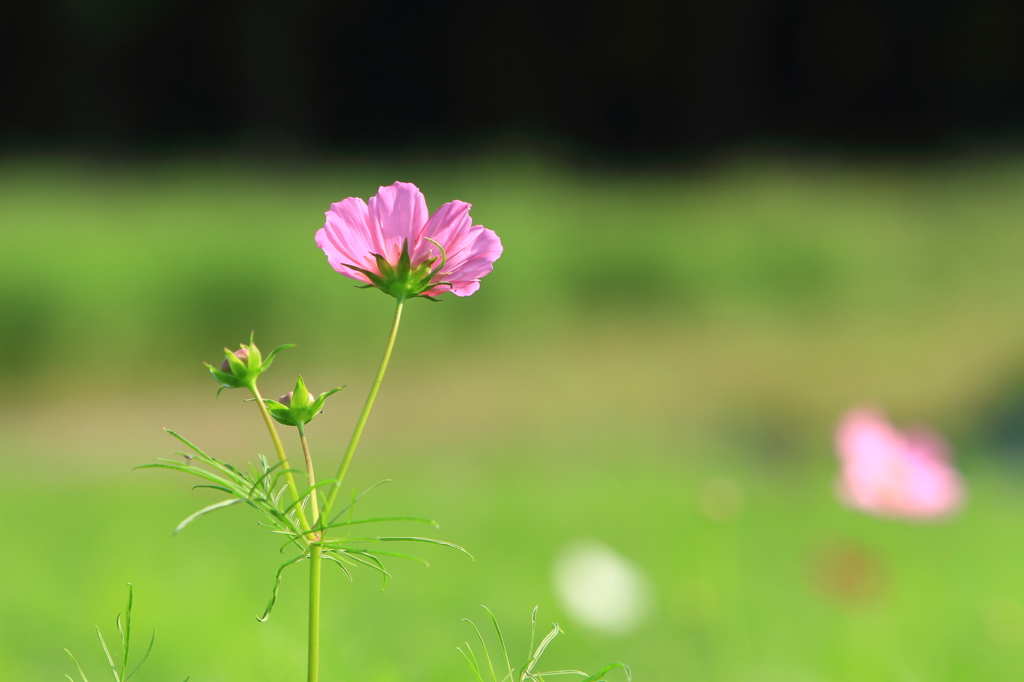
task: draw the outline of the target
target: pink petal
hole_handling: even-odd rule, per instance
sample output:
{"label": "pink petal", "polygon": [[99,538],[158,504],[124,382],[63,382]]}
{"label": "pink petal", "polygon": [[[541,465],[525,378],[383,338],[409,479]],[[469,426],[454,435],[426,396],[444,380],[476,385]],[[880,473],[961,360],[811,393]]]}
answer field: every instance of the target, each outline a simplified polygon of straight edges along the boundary
{"label": "pink petal", "polygon": [[473,225],[469,214],[470,204],[459,201],[453,201],[443,205],[436,210],[423,230],[424,260],[428,252],[436,256],[436,250],[430,251],[431,244],[424,239],[430,237],[444,248],[447,258],[445,267],[434,280],[451,282],[451,292],[458,296],[467,296],[479,289],[479,279],[493,270],[493,264],[503,251],[500,240],[494,232],[479,225]]}
{"label": "pink petal", "polygon": [[317,247],[323,249],[332,268],[344,275],[365,282],[369,281],[366,276],[345,266],[349,264],[373,271],[377,270],[374,258],[369,254],[377,247],[372,240],[368,224],[368,206],[362,199],[349,197],[340,202],[334,203],[326,214],[326,224],[316,234]]}
{"label": "pink petal", "polygon": [[391,264],[397,263],[404,242],[408,240],[411,254],[418,236],[429,218],[425,198],[416,186],[410,183],[397,182],[390,186],[380,187],[377,194],[369,200],[368,210],[370,231],[376,243],[373,251],[383,256]]}

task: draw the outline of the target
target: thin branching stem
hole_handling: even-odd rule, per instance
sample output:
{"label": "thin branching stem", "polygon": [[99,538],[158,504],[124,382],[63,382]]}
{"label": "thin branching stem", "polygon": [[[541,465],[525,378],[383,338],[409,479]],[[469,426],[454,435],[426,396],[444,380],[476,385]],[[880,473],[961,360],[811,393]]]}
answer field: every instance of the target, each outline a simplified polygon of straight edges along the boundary
{"label": "thin branching stem", "polygon": [[316,542],[309,547],[310,560],[308,646],[308,657],[307,682],[318,682],[319,664],[321,575],[322,569],[322,548],[320,543]]}
{"label": "thin branching stem", "polygon": [[[318,542],[314,542],[309,546],[310,560],[309,591],[308,650],[307,682],[318,682],[319,668],[320,620],[322,560],[322,545]],[[300,421],[297,426],[303,450],[309,482],[312,517],[314,526],[318,525],[319,515],[315,476],[311,455],[303,425]],[[319,540],[323,539],[326,529],[321,529],[316,535]]]}
{"label": "thin branching stem", "polygon": [[300,502],[300,496],[291,471],[284,448],[276,429],[272,418],[255,383],[253,383],[250,388],[256,400],[255,401],[263,417],[275,447],[285,475],[287,484],[293,501],[297,503],[296,509],[301,529],[304,533],[308,533],[310,529]]}
{"label": "thin branching stem", "polygon": [[[303,424],[300,421],[297,426],[304,455],[309,485],[312,490],[316,484],[314,469],[310,451]],[[314,527],[318,524],[319,516],[319,507],[317,493],[314,488],[310,495],[310,499],[312,514],[312,524]]]}
{"label": "thin branching stem", "polygon": [[368,418],[386,371],[387,367],[396,339],[404,303],[404,299],[398,299],[393,323],[380,366],[354,430],[335,479],[335,483],[331,490],[324,506],[324,515],[328,515],[342,484]]}

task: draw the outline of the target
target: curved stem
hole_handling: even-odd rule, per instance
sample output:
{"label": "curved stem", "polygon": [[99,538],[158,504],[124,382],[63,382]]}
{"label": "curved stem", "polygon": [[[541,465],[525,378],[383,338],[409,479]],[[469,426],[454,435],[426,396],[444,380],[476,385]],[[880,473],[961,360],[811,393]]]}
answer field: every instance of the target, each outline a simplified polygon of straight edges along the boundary
{"label": "curved stem", "polygon": [[[315,475],[310,451],[305,433],[303,423],[298,423],[297,427],[304,455],[309,485],[312,488],[315,484]],[[317,493],[314,489],[310,496],[310,500],[312,513],[312,526],[316,527],[319,517],[319,506],[317,497]]]}
{"label": "curved stem", "polygon": [[269,431],[285,474],[287,484],[294,502],[301,528],[307,534],[310,528],[301,505],[298,502],[300,498],[283,446],[268,410],[254,382],[250,387]]}
{"label": "curved stem", "polygon": [[319,542],[310,544],[310,580],[309,603],[308,648],[307,682],[317,682],[319,669],[320,603],[320,595],[322,560],[322,548]]}
{"label": "curved stem", "polygon": [[334,484],[323,508],[323,515],[327,516],[340,490],[341,485],[357,446],[381,384],[393,349],[399,326],[404,303],[403,299],[398,299],[395,315],[383,357],[365,404],[356,425],[335,479]]}

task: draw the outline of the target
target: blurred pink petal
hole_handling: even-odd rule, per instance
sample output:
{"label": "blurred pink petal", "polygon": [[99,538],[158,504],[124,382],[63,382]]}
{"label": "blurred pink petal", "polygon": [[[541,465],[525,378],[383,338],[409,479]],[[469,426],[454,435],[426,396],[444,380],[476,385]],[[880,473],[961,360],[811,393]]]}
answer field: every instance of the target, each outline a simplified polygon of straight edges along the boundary
{"label": "blurred pink petal", "polygon": [[451,290],[456,296],[467,296],[479,289],[479,280],[492,270],[494,261],[502,254],[502,243],[493,231],[472,223],[469,213],[470,204],[459,201],[450,202],[439,207],[433,214],[429,214],[423,194],[411,183],[397,182],[387,187],[380,187],[378,193],[367,202],[357,198],[349,198],[333,204],[326,214],[326,224],[316,234],[316,243],[325,253],[332,268],[345,276],[367,283],[372,283],[368,276],[347,266],[354,266],[381,275],[374,254],[379,254],[393,267],[397,266],[403,245],[407,241],[413,271],[431,258],[441,257],[441,251],[428,238],[440,244],[446,255],[445,266],[429,281],[437,287],[426,291],[421,295],[434,296]]}
{"label": "blurred pink petal", "polygon": [[948,447],[941,437],[929,431],[903,432],[895,428],[880,412],[867,408],[855,408],[845,415],[838,429],[836,443],[842,466],[840,496],[850,505],[873,514],[909,518],[932,518],[950,514],[960,507],[963,496],[962,479],[949,461]]}

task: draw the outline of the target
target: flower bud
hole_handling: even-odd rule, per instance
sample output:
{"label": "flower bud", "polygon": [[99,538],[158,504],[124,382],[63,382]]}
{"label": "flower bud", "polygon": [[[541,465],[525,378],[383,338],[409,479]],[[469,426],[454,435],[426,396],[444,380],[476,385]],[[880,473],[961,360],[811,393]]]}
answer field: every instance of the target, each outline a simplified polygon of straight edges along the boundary
{"label": "flower bud", "polygon": [[292,345],[284,345],[274,349],[264,361],[258,348],[250,337],[250,344],[240,344],[240,348],[233,352],[225,348],[225,358],[218,369],[208,363],[205,363],[212,375],[221,385],[221,391],[225,388],[248,388],[254,391],[257,378],[269,368],[277,352]]}
{"label": "flower bud", "polygon": [[320,412],[327,397],[342,389],[334,388],[313,399],[307,389],[301,376],[299,376],[294,390],[286,394],[276,401],[272,400],[265,400],[268,410],[274,419],[284,425],[298,426],[308,423]]}
{"label": "flower bud", "polygon": [[[247,364],[249,356],[249,350],[243,346],[238,350],[233,353],[237,359],[238,359],[243,363]],[[220,365],[220,372],[231,374],[231,366],[227,358],[225,358]]]}

